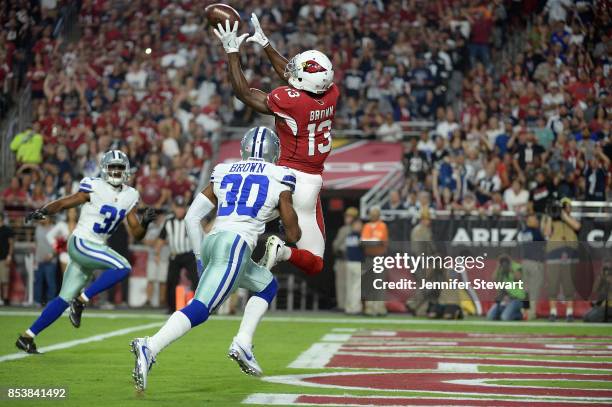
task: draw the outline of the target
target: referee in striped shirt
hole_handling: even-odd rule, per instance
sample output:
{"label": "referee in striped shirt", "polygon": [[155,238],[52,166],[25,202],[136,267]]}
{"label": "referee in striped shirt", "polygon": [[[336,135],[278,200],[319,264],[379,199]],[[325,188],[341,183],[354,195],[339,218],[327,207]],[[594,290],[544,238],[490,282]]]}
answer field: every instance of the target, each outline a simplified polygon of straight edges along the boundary
{"label": "referee in striped shirt", "polygon": [[186,269],[186,276],[191,282],[192,289],[195,291],[198,282],[196,261],[187,233],[185,218],[186,212],[186,202],[183,196],[177,196],[174,201],[172,206],[173,214],[166,219],[159,236],[156,247],[158,256],[163,244],[168,243],[170,250],[170,259],[168,264],[167,285],[166,283],[167,295],[168,313],[174,313],[176,306],[176,288],[179,283],[182,269]]}

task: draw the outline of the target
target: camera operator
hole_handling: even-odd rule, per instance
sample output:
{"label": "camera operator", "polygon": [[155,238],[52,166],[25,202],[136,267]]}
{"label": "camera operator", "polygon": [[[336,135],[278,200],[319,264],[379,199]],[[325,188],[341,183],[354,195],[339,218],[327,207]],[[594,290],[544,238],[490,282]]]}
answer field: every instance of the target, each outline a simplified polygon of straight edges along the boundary
{"label": "camera operator", "polygon": [[[526,294],[525,290],[519,288],[514,289],[508,289],[500,290],[497,297],[496,302],[492,307],[487,314],[487,319],[494,320],[510,321],[523,319],[522,309]],[[499,265],[495,275],[495,281],[502,282],[514,282],[521,281],[522,277],[522,269],[520,264],[511,260],[508,256],[504,255],[499,258]]]}
{"label": "camera operator", "polygon": [[577,233],[581,227],[581,223],[571,216],[571,199],[563,198],[559,201],[552,201],[547,210],[547,215],[543,221],[543,230],[548,242],[546,247],[547,257],[547,282],[550,305],[549,321],[557,321],[557,297],[561,287],[566,303],[566,320],[569,322],[573,321],[573,306],[574,286],[573,279],[579,258],[578,253],[578,240]]}

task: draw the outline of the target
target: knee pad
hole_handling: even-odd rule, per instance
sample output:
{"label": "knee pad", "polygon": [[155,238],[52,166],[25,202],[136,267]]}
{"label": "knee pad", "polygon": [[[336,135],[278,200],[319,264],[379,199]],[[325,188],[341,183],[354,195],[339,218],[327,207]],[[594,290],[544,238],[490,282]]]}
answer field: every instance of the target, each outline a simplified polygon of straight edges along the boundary
{"label": "knee pad", "polygon": [[195,299],[191,301],[191,303],[179,311],[185,314],[190,321],[192,328],[204,322],[208,319],[209,314],[209,310],[207,306],[203,303]]}
{"label": "knee pad", "polygon": [[270,304],[276,295],[276,294],[278,290],[278,284],[275,278],[273,278],[271,282],[260,292],[253,294],[263,299],[269,303],[267,304]]}

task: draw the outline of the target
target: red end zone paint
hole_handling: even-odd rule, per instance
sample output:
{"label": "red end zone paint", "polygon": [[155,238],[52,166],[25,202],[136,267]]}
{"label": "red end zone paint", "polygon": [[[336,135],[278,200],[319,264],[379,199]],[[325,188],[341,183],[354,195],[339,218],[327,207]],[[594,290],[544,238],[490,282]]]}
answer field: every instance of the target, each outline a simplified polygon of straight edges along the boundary
{"label": "red end zone paint", "polygon": [[[612,375],[586,375],[560,373],[553,376],[546,374],[538,374],[472,373],[374,373],[332,375],[301,378],[304,382],[335,386],[346,388],[398,391],[403,390],[433,392],[437,391],[458,394],[489,394],[525,396],[549,396],[562,397],[570,399],[583,398],[612,397],[612,390],[596,389],[572,389],[540,387],[488,385],[476,381],[505,380],[579,380],[612,381]],[[455,383],[459,380],[464,381],[471,380],[472,384]]]}
{"label": "red end zone paint", "polygon": [[[377,397],[339,396],[309,395],[301,395],[295,401],[296,404],[314,405],[357,405],[370,406],[374,405],[379,406],[438,406],[442,405],[447,406],[482,406],[489,407],[493,406],[500,407],[523,407],[527,406],[534,407],[550,407],[554,404],[550,402],[544,402],[519,400],[515,401],[494,399],[470,399],[460,398],[454,399],[450,398],[446,399],[428,398],[390,397],[389,398]],[[592,403],[571,402],[559,404],[565,407],[593,407],[597,405]]]}
{"label": "red end zone paint", "polygon": [[339,354],[333,357],[327,366],[333,368],[366,368],[389,369],[438,369],[439,363],[443,362],[450,363],[461,363],[482,366],[525,366],[555,368],[612,369],[612,362],[595,363],[534,360],[502,359],[449,358],[445,357],[384,357],[384,358],[372,356],[348,355]]}

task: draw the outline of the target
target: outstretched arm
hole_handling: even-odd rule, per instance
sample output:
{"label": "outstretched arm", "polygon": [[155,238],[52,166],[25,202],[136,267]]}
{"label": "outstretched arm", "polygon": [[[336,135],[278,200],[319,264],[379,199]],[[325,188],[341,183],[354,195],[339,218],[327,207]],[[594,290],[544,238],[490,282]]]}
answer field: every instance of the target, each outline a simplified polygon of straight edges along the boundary
{"label": "outstretched arm", "polygon": [[294,243],[301,239],[301,230],[298,223],[298,218],[292,203],[292,193],[289,191],[283,191],[279,197],[279,203],[278,207],[281,220],[285,229],[286,241],[290,243]]}
{"label": "outstretched arm", "polygon": [[245,77],[240,64],[239,53],[228,53],[229,69],[229,74],[231,83],[237,98],[257,112],[265,114],[272,114],[266,102],[267,94],[259,89],[251,88],[250,87]]}
{"label": "outstretched arm", "polygon": [[289,61],[279,53],[271,44],[262,29],[256,14],[252,12],[251,21],[254,28],[255,32],[252,36],[247,39],[247,42],[255,42],[262,46],[275,70],[281,80],[286,81],[285,74],[285,69]]}
{"label": "outstretched arm", "polygon": [[144,213],[141,220],[138,219],[137,213],[137,209],[135,206],[128,214],[126,218],[130,231],[135,239],[139,241],[143,239],[146,233],[148,225],[156,218],[156,214],[154,208],[147,208]]}
{"label": "outstretched arm", "polygon": [[48,203],[41,208],[29,213],[26,217],[26,222],[43,219],[48,215],[53,215],[63,210],[75,207],[89,201],[89,193],[80,191],[73,194]]}
{"label": "outstretched arm", "polygon": [[225,50],[228,55],[229,73],[231,83],[237,98],[248,106],[261,113],[268,114],[272,114],[266,103],[266,94],[260,90],[256,89],[250,88],[242,70],[239,57],[239,49],[242,42],[249,34],[244,34],[239,37],[237,36],[238,22],[236,21],[231,29],[229,20],[225,20],[225,29],[220,23],[214,31],[215,35],[220,39]]}

